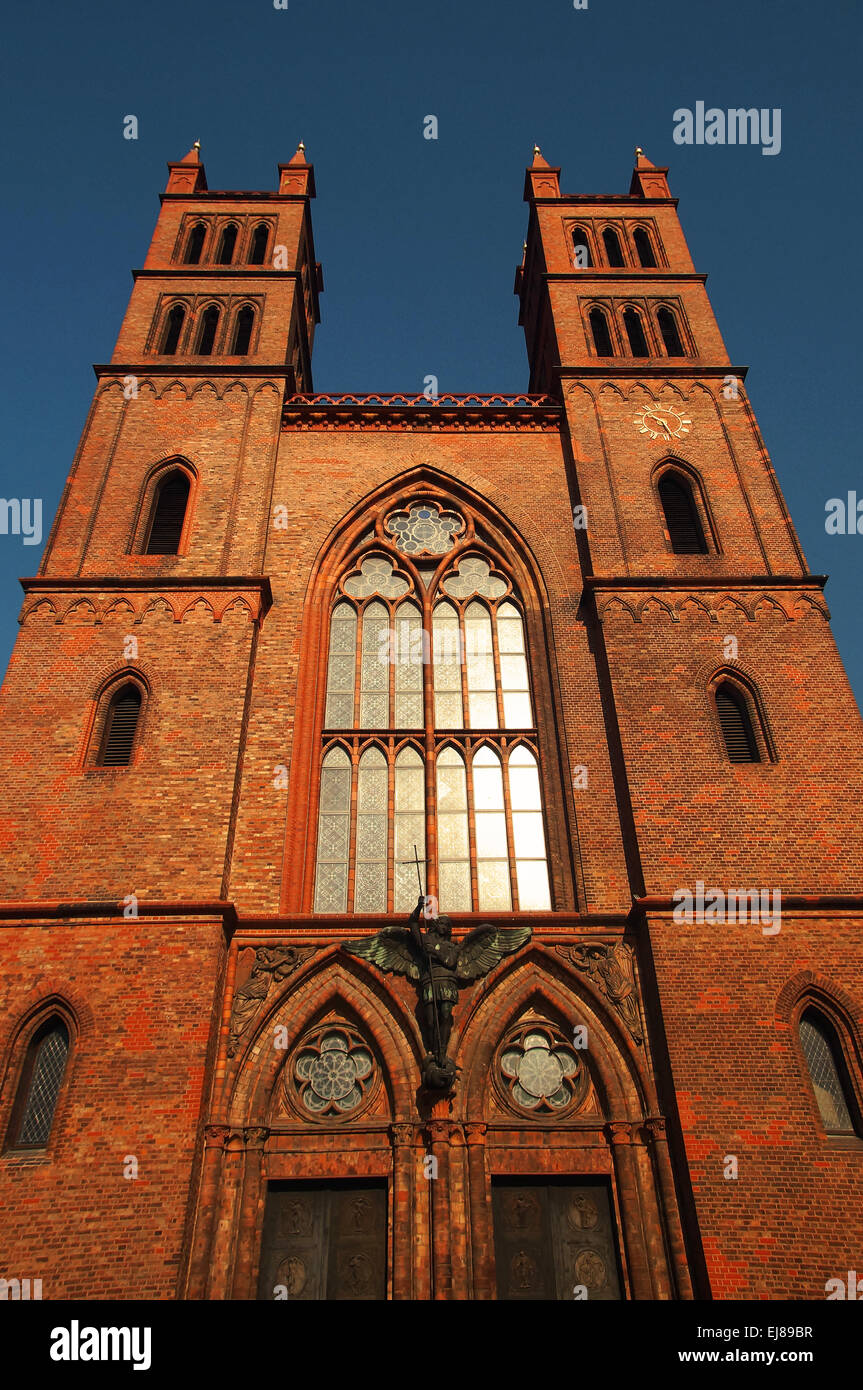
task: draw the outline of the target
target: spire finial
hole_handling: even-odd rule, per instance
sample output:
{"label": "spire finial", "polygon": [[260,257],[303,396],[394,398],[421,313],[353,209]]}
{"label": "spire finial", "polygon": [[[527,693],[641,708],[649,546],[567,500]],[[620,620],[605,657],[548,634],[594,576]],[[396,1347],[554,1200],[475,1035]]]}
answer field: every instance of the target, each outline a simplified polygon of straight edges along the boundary
{"label": "spire finial", "polygon": [[635,146],[635,155],[636,159],[643,156],[644,152],[641,146]]}
{"label": "spire finial", "polygon": [[193,144],[193,148],[200,153],[201,145],[200,140],[196,140]]}
{"label": "spire finial", "polygon": [[305,152],[305,147],[304,143],[301,139],[298,146],[299,151]]}
{"label": "spire finial", "polygon": [[540,147],[535,143],[533,147],[533,151],[532,152],[534,157],[541,154]]}

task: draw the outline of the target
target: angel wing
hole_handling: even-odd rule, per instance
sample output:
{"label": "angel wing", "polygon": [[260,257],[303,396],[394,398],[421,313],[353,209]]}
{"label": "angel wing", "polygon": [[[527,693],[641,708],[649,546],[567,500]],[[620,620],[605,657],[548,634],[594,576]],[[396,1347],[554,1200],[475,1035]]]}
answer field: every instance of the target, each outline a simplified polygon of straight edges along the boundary
{"label": "angel wing", "polygon": [[410,930],[405,928],[393,927],[384,929],[372,936],[342,943],[341,948],[349,953],[371,962],[383,971],[407,976],[414,981],[421,979],[422,971]]}
{"label": "angel wing", "polygon": [[473,980],[486,975],[503,957],[516,951],[530,939],[532,929],[527,925],[514,928],[499,928],[489,925],[482,925],[469,933],[462,942],[457,967],[458,980]]}

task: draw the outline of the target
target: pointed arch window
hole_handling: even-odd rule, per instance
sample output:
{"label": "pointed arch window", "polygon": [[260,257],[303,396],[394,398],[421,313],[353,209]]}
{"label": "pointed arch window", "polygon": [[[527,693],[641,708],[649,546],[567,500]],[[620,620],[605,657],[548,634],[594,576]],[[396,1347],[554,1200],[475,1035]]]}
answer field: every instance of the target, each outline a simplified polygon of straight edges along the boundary
{"label": "pointed arch window", "polygon": [[605,228],[602,234],[603,242],[608,265],[613,268],[622,268],[625,264],[620,245],[619,239],[616,231],[610,228]]}
{"label": "pointed arch window", "polygon": [[203,356],[212,355],[220,317],[220,310],[215,306],[209,306],[202,315],[201,325],[198,338],[197,353]]}
{"label": "pointed arch window", "polygon": [[249,306],[244,306],[239,311],[236,318],[235,328],[231,348],[231,354],[240,356],[248,354],[254,322],[254,310]]}
{"label": "pointed arch window", "polygon": [[694,498],[692,485],[684,475],[676,470],[671,469],[662,474],[658,484],[658,493],[672,550],[676,554],[705,554],[708,550],[705,534]]}
{"label": "pointed arch window", "polygon": [[672,310],[665,306],[661,306],[657,313],[657,320],[668,357],[682,357],[686,355],[679,331],[676,317]]}
{"label": "pointed arch window", "polygon": [[176,354],[185,320],[185,311],[182,305],[176,305],[169,311],[164,328],[161,349],[162,355],[172,355]]}
{"label": "pointed arch window", "polygon": [[150,555],[175,555],[179,552],[190,492],[190,481],[188,475],[180,468],[170,470],[161,478],[155,489],[147,538],[143,553]]}
{"label": "pointed arch window", "polygon": [[194,265],[200,264],[206,233],[206,225],[198,222],[191,230],[187,240],[183,264]]}
{"label": "pointed arch window", "polygon": [[451,563],[438,564],[465,528],[462,517],[416,506],[389,519],[394,540],[365,553],[348,568],[330,615],[314,906],[315,912],[402,913],[414,906],[417,892],[413,847],[428,861],[427,892],[439,899],[440,911],[551,910],[532,688],[521,599],[489,554],[463,549]]}
{"label": "pointed arch window", "polygon": [[236,224],[229,224],[224,229],[221,235],[216,260],[217,265],[232,265],[238,232]]}
{"label": "pointed arch window", "polygon": [[832,1023],[820,1010],[810,1007],[802,1014],[799,1024],[799,1038],[823,1127],[830,1135],[853,1136],[859,1132],[859,1119],[840,1040]]}
{"label": "pointed arch window", "polygon": [[599,357],[609,357],[614,356],[614,350],[606,314],[601,308],[595,307],[590,311],[589,319],[595,350]]}
{"label": "pointed arch window", "polygon": [[639,227],[635,229],[633,238],[640,266],[644,268],[651,268],[656,267],[657,263],[649,234],[644,228]]}
{"label": "pointed arch window", "polygon": [[39,1149],[46,1146],[50,1137],[58,1096],[66,1069],[69,1047],[69,1032],[62,1018],[53,1015],[34,1033],[26,1053],[10,1124],[10,1148]]}
{"label": "pointed arch window", "polygon": [[724,681],[716,688],[714,695],[717,711],[728,758],[733,763],[761,762],[759,750],[748,702],[742,690],[730,681]]}
{"label": "pointed arch window", "polygon": [[253,234],[249,259],[249,263],[260,265],[265,264],[269,233],[269,227],[265,222],[257,226]]}
{"label": "pointed arch window", "polygon": [[97,762],[99,766],[114,767],[126,766],[130,764],[142,707],[142,693],[138,685],[130,681],[119,686],[110,697],[105,716],[101,745]]}
{"label": "pointed arch window", "polygon": [[573,252],[573,262],[579,268],[588,268],[593,266],[587,235],[582,228],[577,227],[572,230]]}
{"label": "pointed arch window", "polygon": [[639,358],[648,357],[650,354],[640,315],[636,309],[629,307],[623,312],[623,320],[630,349],[631,356]]}

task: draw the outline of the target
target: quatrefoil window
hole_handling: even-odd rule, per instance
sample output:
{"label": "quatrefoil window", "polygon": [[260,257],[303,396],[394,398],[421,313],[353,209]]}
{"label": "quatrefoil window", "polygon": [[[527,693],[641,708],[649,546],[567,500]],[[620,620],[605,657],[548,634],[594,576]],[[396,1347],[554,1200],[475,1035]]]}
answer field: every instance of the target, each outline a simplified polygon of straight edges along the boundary
{"label": "quatrefoil window", "polygon": [[518,1107],[536,1114],[558,1114],[584,1100],[589,1084],[589,1075],[578,1055],[557,1028],[532,1023],[514,1032],[506,1042],[499,1057],[500,1072],[510,1100]]}
{"label": "quatrefoil window", "polygon": [[351,1028],[331,1026],[318,1030],[298,1052],[294,1065],[294,1082],[301,1107],[315,1115],[335,1118],[357,1108],[367,1096],[375,1070],[371,1053],[358,1033]]}
{"label": "quatrefoil window", "polygon": [[394,535],[396,548],[404,553],[414,555],[422,553],[440,555],[447,553],[453,547],[456,537],[464,528],[464,521],[456,512],[442,512],[432,504],[418,504],[405,511],[396,512],[386,519],[386,528]]}
{"label": "quatrefoil window", "polygon": [[491,575],[490,567],[486,561],[479,557],[469,556],[461,560],[458,565],[458,572],[449,574],[444,579],[441,586],[446,593],[458,599],[465,599],[475,594],[494,599],[501,597],[507,591],[507,583],[502,579]]}
{"label": "quatrefoil window", "polygon": [[395,574],[392,562],[383,556],[369,556],[362,561],[359,572],[350,576],[344,583],[344,590],[352,597],[362,599],[375,593],[387,598],[400,598],[408,592],[409,584],[407,580]]}

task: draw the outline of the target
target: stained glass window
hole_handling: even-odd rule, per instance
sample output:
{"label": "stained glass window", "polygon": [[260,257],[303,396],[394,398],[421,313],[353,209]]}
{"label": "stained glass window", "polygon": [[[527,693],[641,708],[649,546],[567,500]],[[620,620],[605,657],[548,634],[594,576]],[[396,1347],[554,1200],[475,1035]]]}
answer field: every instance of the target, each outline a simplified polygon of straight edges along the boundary
{"label": "stained glass window", "polygon": [[[437,570],[428,562],[415,569],[412,555],[445,555],[469,527],[463,516],[420,502],[390,515],[385,526],[394,537],[389,555],[376,550],[353,564],[342,586],[353,602],[337,597],[330,620],[315,912],[406,913],[416,904],[415,844],[419,854],[424,891],[438,900],[441,912],[548,910],[551,906],[525,624],[520,599],[492,557],[469,552]],[[420,746],[403,744],[404,730],[424,733]],[[353,751],[328,746],[337,729]]]}
{"label": "stained glass window", "polygon": [[507,910],[512,907],[503,784],[500,758],[489,746],[483,745],[473,757],[473,783],[475,812],[478,895],[478,907],[480,911]]}
{"label": "stained glass window", "polygon": [[352,726],[354,715],[354,699],[356,656],[357,617],[354,608],[349,603],[339,602],[333,611],[330,630],[327,699],[325,727],[335,729],[344,729]]}
{"label": "stained glass window", "polygon": [[550,910],[551,906],[546,859],[546,851],[538,770],[534,756],[526,747],[520,745],[510,752],[508,761],[512,822],[519,905],[521,909]]}
{"label": "stained glass window", "polygon": [[466,771],[463,757],[452,746],[446,746],[437,757],[438,894],[447,911],[471,911],[470,850]]}
{"label": "stained glass window", "polygon": [[359,763],[357,791],[356,868],[354,912],[385,912],[387,904],[388,794],[388,771],[386,758],[379,748],[373,747],[364,752]]}
{"label": "stained glass window", "polygon": [[425,766],[422,758],[417,750],[407,746],[400,751],[395,761],[394,910],[400,912],[413,910],[417,896],[417,883],[414,856],[414,845],[420,858],[424,858],[425,832]]}
{"label": "stained glass window", "polygon": [[847,1101],[840,1071],[841,1055],[835,1032],[826,1019],[814,1010],[807,1010],[800,1021],[800,1038],[823,1125],[829,1132],[853,1134],[855,1129]]}
{"label": "stained glass window", "polygon": [[336,746],[325,755],[321,770],[315,911],[321,913],[333,913],[347,910],[348,865],[350,833],[351,763],[345,750]]}
{"label": "stained glass window", "polygon": [[28,1091],[22,1119],[16,1141],[17,1145],[38,1148],[48,1144],[57,1100],[66,1065],[69,1043],[68,1031],[60,1019],[56,1018],[32,1039],[29,1066],[26,1070]]}
{"label": "stained glass window", "polygon": [[406,554],[445,554],[453,547],[455,537],[464,529],[464,522],[458,514],[453,512],[442,513],[432,504],[414,505],[407,511],[396,512],[387,519],[387,529],[394,535],[396,548]]}

